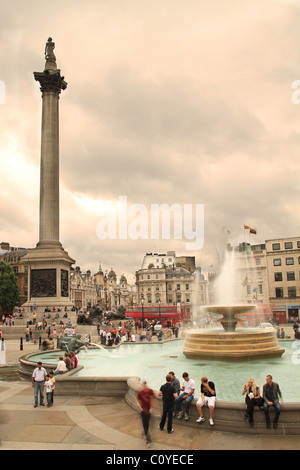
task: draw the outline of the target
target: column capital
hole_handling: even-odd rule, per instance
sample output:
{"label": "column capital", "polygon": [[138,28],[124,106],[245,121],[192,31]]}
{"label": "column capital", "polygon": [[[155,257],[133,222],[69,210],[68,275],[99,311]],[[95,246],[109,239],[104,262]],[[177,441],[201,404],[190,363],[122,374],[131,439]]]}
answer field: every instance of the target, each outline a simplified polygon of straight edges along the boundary
{"label": "column capital", "polygon": [[58,69],[54,71],[44,70],[44,72],[34,72],[34,79],[40,83],[40,89],[42,93],[47,92],[53,92],[57,94],[61,94],[61,90],[65,90],[67,87],[67,82],[65,82],[64,77],[60,75],[60,70]]}

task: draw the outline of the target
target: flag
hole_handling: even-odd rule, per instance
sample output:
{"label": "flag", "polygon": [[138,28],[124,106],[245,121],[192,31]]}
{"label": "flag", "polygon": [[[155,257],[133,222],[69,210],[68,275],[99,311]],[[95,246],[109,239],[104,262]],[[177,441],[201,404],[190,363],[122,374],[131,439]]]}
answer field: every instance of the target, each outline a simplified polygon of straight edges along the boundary
{"label": "flag", "polygon": [[245,230],[249,229],[251,234],[255,234],[257,233],[256,229],[249,227],[251,226],[244,225],[244,230]]}

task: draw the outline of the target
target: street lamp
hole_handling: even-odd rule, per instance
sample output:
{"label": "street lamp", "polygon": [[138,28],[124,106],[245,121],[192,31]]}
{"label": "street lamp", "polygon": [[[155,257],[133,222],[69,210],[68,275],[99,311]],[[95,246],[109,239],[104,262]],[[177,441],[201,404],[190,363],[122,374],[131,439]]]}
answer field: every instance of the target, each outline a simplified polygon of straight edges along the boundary
{"label": "street lamp", "polygon": [[158,302],[159,310],[159,321],[161,321],[161,310],[160,309],[161,303],[160,299]]}
{"label": "street lamp", "polygon": [[142,307],[142,328],[144,328],[144,298],[141,299]]}

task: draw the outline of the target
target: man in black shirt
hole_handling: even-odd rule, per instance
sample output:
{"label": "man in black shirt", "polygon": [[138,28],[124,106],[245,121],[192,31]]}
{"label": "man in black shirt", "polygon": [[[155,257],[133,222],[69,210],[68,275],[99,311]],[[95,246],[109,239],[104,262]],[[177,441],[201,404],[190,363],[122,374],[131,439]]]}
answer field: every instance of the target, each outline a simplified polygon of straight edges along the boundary
{"label": "man in black shirt", "polygon": [[203,415],[202,408],[206,404],[209,408],[209,416],[210,414],[209,421],[210,425],[212,426],[214,425],[213,416],[215,406],[216,398],[216,394],[215,385],[213,381],[208,381],[208,377],[201,377],[201,395],[196,404],[200,416],[197,420],[199,423],[205,420]]}
{"label": "man in black shirt", "polygon": [[168,374],[166,377],[166,384],[162,385],[159,391],[158,390],[158,395],[163,397],[163,411],[161,421],[159,427],[160,430],[162,431],[165,425],[166,420],[167,416],[168,418],[167,430],[169,434],[173,432],[172,425],[172,419],[174,407],[174,401],[178,395],[175,388],[171,383],[172,377]]}

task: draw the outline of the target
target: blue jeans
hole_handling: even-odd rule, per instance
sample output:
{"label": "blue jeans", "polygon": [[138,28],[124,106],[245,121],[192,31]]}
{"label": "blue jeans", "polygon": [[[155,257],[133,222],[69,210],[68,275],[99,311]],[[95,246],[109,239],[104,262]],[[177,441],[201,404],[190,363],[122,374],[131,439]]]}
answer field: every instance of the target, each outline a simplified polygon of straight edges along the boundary
{"label": "blue jeans", "polygon": [[147,410],[142,410],[141,412],[141,416],[144,432],[147,442],[150,442],[151,440],[149,432],[149,426],[150,416],[150,412]]}
{"label": "blue jeans", "polygon": [[[176,410],[177,412],[182,411],[181,404],[182,399],[183,401],[184,396],[186,396],[189,394],[185,393],[181,393],[175,400]],[[185,400],[185,413],[188,414],[190,404],[194,397],[194,395],[189,395]]]}
{"label": "blue jeans", "polygon": [[44,402],[44,396],[43,392],[44,386],[43,388],[43,383],[35,382],[34,385],[34,395],[35,405],[38,405],[38,394],[40,394],[40,404]]}
{"label": "blue jeans", "polygon": [[280,404],[279,402],[275,402],[271,405],[269,406],[265,401],[264,404],[264,411],[267,423],[268,422],[270,421],[269,410],[270,406],[274,406],[275,408],[275,415],[274,422],[278,423],[277,422],[280,414],[281,408]]}

